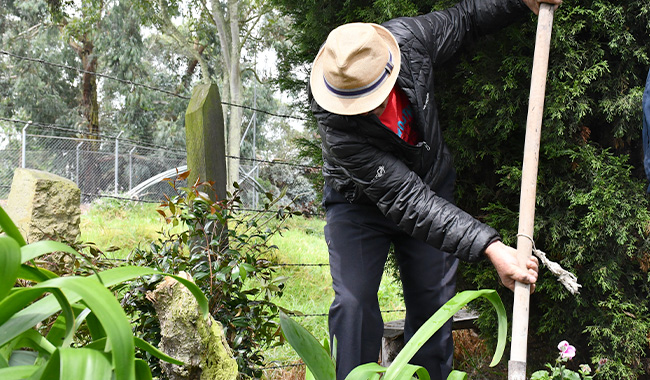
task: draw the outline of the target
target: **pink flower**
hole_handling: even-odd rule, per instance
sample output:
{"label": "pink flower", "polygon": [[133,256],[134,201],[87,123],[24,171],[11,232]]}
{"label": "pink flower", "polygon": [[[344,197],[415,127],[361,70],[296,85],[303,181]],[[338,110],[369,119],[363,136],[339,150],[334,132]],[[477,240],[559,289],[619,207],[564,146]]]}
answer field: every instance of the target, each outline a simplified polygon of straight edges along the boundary
{"label": "pink flower", "polygon": [[575,356],[576,352],[576,351],[575,347],[570,345],[567,341],[563,341],[558,344],[558,349],[560,350],[561,354],[560,354],[562,359],[571,359]]}

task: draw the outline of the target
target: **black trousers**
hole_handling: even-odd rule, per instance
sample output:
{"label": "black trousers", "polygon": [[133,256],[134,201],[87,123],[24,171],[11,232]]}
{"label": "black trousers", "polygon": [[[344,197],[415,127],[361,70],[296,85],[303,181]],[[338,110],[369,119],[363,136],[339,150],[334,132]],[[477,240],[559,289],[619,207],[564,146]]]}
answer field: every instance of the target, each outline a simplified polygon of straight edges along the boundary
{"label": "black trousers", "polygon": [[[456,270],[459,262],[452,255],[445,253],[400,231],[397,225],[383,216],[376,206],[367,204],[331,203],[327,205],[327,222],[325,228],[325,237],[328,245],[332,280],[335,297],[329,311],[329,324],[330,338],[337,341],[337,380],[343,380],[352,369],[361,364],[378,361],[383,331],[383,322],[378,302],[377,294],[391,242],[395,247],[403,288],[406,307],[405,330],[405,340],[409,339],[425,321],[455,294]],[[410,362],[426,367],[432,379],[446,379],[452,369],[453,351],[452,329],[450,321],[425,344]]]}

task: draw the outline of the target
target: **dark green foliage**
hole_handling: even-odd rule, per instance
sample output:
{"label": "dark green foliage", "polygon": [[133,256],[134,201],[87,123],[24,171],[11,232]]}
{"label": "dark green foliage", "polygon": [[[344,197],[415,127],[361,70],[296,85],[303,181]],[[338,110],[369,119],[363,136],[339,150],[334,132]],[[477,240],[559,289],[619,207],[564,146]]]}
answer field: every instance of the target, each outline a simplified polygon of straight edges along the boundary
{"label": "dark green foliage", "polygon": [[[650,3],[646,1],[575,0],[565,2],[555,14],[542,134],[537,195],[535,242],[550,258],[576,274],[583,287],[580,296],[573,297],[542,267],[539,285],[531,299],[529,353],[529,370],[544,368],[542,363],[555,360],[557,342],[565,339],[576,346],[579,356],[573,362],[582,363],[608,358],[598,377],[605,379],[630,379],[647,378],[650,323],[648,319],[648,270],[650,266],[648,234],[650,223],[640,140],[641,122],[641,98],[650,63]],[[457,200],[462,208],[499,229],[507,243],[515,245],[518,223],[519,191],[531,69],[537,19],[532,13],[529,17],[466,48],[446,66],[438,70],[436,96],[446,140],[455,154],[458,173]],[[369,17],[384,2],[328,2],[328,6],[309,9],[315,3],[277,0],[302,28],[297,30],[292,59],[309,64],[329,30],[341,23],[353,20],[380,22],[385,20],[389,11]],[[505,303],[511,303],[511,293],[498,285],[495,273],[488,263],[463,265],[460,288],[499,288]],[[444,9],[458,1],[444,0],[433,4],[435,9]],[[480,320],[485,327],[494,325],[488,316]]]}
{"label": "dark green foliage", "polygon": [[[282,230],[282,222],[293,214],[289,207],[282,207],[275,211],[271,209],[277,199],[267,193],[263,211],[250,213],[240,211],[242,205],[237,191],[230,198],[215,202],[205,199],[199,190],[211,184],[204,183],[188,188],[179,188],[171,181],[176,194],[165,202],[159,210],[173,229],[161,232],[160,238],[145,249],[137,249],[130,260],[140,266],[147,265],[174,273],[185,271],[191,275],[196,283],[207,296],[211,315],[223,325],[225,337],[235,355],[241,376],[259,378],[264,363],[263,350],[278,343],[278,325],[276,321],[280,308],[272,302],[272,298],[283,296],[284,278],[275,275],[274,260],[275,246],[270,245],[269,238]],[[125,301],[130,306],[126,309],[135,317],[134,329],[143,335],[148,342],[158,343],[160,338],[159,325],[150,303],[143,297],[146,291],[153,290],[160,279],[153,277],[134,284]],[[154,373],[160,373],[156,359],[148,357]]]}
{"label": "dark green foliage", "polygon": [[[543,268],[537,290],[531,301],[529,353],[529,368],[534,369],[553,358],[557,342],[565,339],[578,347],[579,363],[608,358],[598,377],[609,379],[636,379],[647,371],[648,335],[648,225],[650,219],[640,154],[641,96],[649,66],[647,38],[650,33],[649,21],[650,3],[632,0],[624,5],[607,1],[589,2],[564,3],[556,14],[548,76],[538,179],[535,242],[549,257],[577,275],[583,287],[579,296],[572,296]],[[507,243],[515,244],[523,144],[535,28],[535,22],[525,22],[482,40],[480,46],[472,46],[457,58],[457,65],[444,69],[439,78],[454,78],[441,84],[437,90],[447,141],[457,155],[459,204],[501,231]],[[488,266],[464,266],[464,287],[496,287],[496,278]],[[508,290],[502,290],[502,298],[509,300]]]}

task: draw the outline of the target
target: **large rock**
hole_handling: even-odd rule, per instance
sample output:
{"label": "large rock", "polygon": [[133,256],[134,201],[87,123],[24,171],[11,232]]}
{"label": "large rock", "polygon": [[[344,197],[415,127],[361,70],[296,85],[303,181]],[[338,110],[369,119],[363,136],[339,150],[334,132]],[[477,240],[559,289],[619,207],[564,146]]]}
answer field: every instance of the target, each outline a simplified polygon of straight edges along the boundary
{"label": "large rock", "polygon": [[[224,337],[222,326],[209,315],[209,319],[202,319],[197,301],[187,288],[171,277],[166,277],[155,290],[146,296],[153,302],[160,323],[161,339],[159,349],[168,355],[184,362],[185,366],[180,366],[161,361],[161,365],[168,379],[173,380],[233,380],[237,378],[238,370],[236,362]],[[185,278],[192,279],[187,274]]]}
{"label": "large rock", "polygon": [[48,239],[74,241],[80,233],[80,190],[74,182],[53,174],[37,170],[19,168],[15,170],[6,210],[25,238],[28,243]]}

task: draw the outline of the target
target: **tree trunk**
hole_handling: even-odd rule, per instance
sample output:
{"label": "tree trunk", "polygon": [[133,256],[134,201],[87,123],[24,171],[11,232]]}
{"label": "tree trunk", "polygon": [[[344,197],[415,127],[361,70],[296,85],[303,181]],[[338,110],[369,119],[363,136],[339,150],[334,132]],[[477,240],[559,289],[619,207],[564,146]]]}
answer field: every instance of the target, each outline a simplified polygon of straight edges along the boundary
{"label": "tree trunk", "polygon": [[85,121],[85,138],[93,141],[83,148],[90,151],[90,156],[85,161],[85,166],[82,171],[84,179],[81,183],[85,183],[82,192],[89,192],[93,194],[97,193],[100,189],[101,168],[99,166],[99,158],[97,154],[99,150],[99,135],[100,131],[99,120],[99,105],[97,99],[97,81],[95,73],[97,68],[97,56],[93,54],[94,46],[93,42],[84,35],[79,44],[71,40],[70,45],[76,52],[81,59],[84,72],[82,76],[81,91],[81,108]]}
{"label": "tree trunk", "polygon": [[[230,50],[229,83],[232,103],[238,105],[242,105],[242,89],[240,64],[241,50],[241,44],[239,36],[239,9],[237,0],[229,0],[228,5],[230,17]],[[241,107],[232,106],[228,126],[228,154],[234,158],[229,159],[228,172],[228,187],[230,188],[234,182],[239,182],[240,152],[241,128],[241,122],[243,111]]]}

